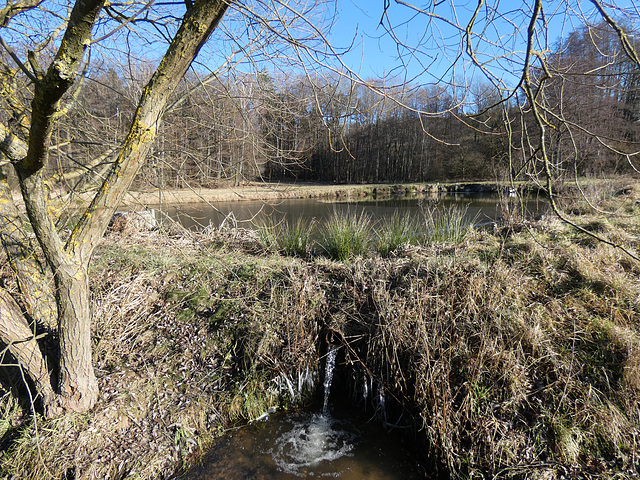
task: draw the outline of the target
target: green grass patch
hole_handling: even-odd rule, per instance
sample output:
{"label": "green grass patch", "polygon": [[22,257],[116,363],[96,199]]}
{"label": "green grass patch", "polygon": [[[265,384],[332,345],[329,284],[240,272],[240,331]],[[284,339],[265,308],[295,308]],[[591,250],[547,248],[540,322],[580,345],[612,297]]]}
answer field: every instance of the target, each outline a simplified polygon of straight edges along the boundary
{"label": "green grass patch", "polygon": [[388,255],[402,245],[411,244],[416,244],[419,237],[420,226],[418,221],[411,215],[407,213],[401,214],[396,211],[393,216],[385,218],[376,224],[376,229],[377,237],[375,241],[375,250],[383,257]]}
{"label": "green grass patch", "polygon": [[365,256],[369,253],[370,249],[372,231],[372,221],[370,216],[362,211],[359,215],[351,212],[343,213],[334,212],[320,227],[319,238],[319,242],[321,247],[327,256],[335,260],[344,261],[354,257]]}
{"label": "green grass patch", "polygon": [[276,223],[270,220],[268,220],[258,228],[258,233],[261,243],[267,248],[278,251],[283,254],[289,256],[305,257],[307,255],[311,240],[314,226],[312,221],[299,217],[296,221],[290,222],[286,219]]}
{"label": "green grass patch", "polygon": [[468,210],[467,206],[462,207],[453,204],[444,207],[438,206],[428,206],[423,210],[424,226],[425,230],[424,239],[427,242],[443,242],[460,243],[464,240],[471,228],[470,226],[475,222],[475,218],[470,222],[466,220]]}

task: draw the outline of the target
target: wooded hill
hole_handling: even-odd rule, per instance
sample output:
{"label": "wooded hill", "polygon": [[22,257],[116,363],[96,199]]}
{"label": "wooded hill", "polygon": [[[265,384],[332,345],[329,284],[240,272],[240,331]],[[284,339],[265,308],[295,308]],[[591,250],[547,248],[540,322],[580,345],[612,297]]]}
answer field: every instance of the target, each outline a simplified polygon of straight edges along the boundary
{"label": "wooded hill", "polygon": [[[337,75],[322,78],[295,74],[243,73],[236,69],[225,75],[202,76],[191,71],[179,87],[159,129],[151,160],[146,164],[137,179],[137,188],[182,188],[188,185],[205,187],[256,180],[281,181],[297,180],[341,183],[499,179],[537,177],[542,167],[533,160],[539,141],[530,107],[524,95],[505,99],[502,92],[487,82],[477,82],[465,90],[458,87],[405,85],[389,88],[373,81],[367,86]],[[638,150],[640,105],[640,69],[628,56],[621,55],[619,42],[614,31],[604,23],[575,30],[567,38],[557,43],[545,70],[535,72],[545,84],[540,91],[548,131],[544,142],[558,178],[573,174],[599,176],[623,173],[633,168],[627,155]],[[111,156],[128,130],[138,96],[151,70],[142,64],[119,67],[105,63],[87,76],[85,87],[55,131],[56,159],[51,175],[82,188],[98,185],[111,163]]]}

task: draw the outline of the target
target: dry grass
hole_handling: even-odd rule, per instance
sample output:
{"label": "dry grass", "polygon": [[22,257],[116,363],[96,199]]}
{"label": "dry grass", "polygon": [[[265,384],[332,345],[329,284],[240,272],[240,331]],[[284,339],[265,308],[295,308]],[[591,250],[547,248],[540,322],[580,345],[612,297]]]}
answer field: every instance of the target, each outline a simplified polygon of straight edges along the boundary
{"label": "dry grass", "polygon": [[[314,369],[315,325],[313,308],[293,300],[295,289],[305,287],[293,272],[297,264],[277,257],[253,257],[243,254],[241,248],[261,250],[249,232],[225,232],[217,235],[169,236],[158,233],[107,237],[94,263],[92,288],[95,296],[94,356],[101,396],[93,412],[50,421],[39,418],[18,422],[3,421],[4,453],[0,459],[0,474],[34,479],[55,478],[166,478],[232,424],[259,416],[269,408],[301,401],[308,385],[297,387],[299,375]],[[0,406],[11,413],[17,408],[6,392]],[[297,307],[282,316],[279,306],[295,303]],[[287,380],[297,388],[289,389]]]}
{"label": "dry grass", "polygon": [[[618,277],[624,269],[605,265],[578,251],[555,266],[558,258],[539,246],[523,259],[518,251],[516,265],[506,255],[489,265],[476,260],[481,252],[457,251],[455,259],[442,260],[442,252],[414,252],[408,265],[392,263],[383,268],[375,267],[377,291],[365,294],[359,305],[376,305],[368,315],[362,315],[363,307],[352,314],[360,321],[343,326],[343,334],[356,363],[365,358],[368,372],[406,405],[417,405],[433,453],[444,462],[448,470],[468,477],[478,474],[529,475],[552,464],[559,475],[565,470],[595,474],[631,472],[638,464],[637,346],[640,287],[637,281],[621,284]],[[373,272],[360,266],[349,273],[356,289],[364,292]],[[550,283],[527,274],[531,267],[544,269],[553,279]],[[543,256],[547,257],[544,264],[536,265]]]}
{"label": "dry grass", "polygon": [[[343,263],[321,258],[306,261],[263,252],[255,236],[245,231],[174,235],[107,236],[95,262],[92,284],[96,302],[95,357],[102,397],[93,413],[69,416],[51,422],[30,418],[4,393],[0,405],[16,421],[2,423],[5,434],[0,474],[22,478],[163,478],[194,458],[229,424],[254,417],[273,406],[289,406],[303,400],[327,338],[343,344],[338,364],[358,400],[364,400],[363,384],[382,395],[369,395],[367,407],[381,411],[381,396],[385,398],[385,420],[390,424],[416,424],[425,442],[424,452],[439,469],[455,477],[544,478],[632,478],[640,465],[640,266],[617,250],[575,235],[562,224],[552,220],[506,232],[473,232],[459,245],[406,246],[387,258],[373,257]],[[632,249],[638,249],[636,217],[582,217],[576,219]],[[636,190],[618,198],[627,202],[621,209],[635,209]]]}

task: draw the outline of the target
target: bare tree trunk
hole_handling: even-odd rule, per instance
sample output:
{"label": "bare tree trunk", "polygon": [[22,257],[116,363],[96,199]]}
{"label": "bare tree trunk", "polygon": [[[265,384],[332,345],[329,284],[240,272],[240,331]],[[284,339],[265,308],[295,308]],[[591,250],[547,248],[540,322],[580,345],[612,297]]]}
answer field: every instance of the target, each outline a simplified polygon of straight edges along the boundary
{"label": "bare tree trunk", "polygon": [[51,277],[40,262],[35,248],[23,227],[23,220],[12,200],[12,196],[6,178],[0,170],[0,226],[0,239],[17,279],[21,295],[19,301],[22,307],[33,321],[46,330],[53,331],[57,328],[57,309],[51,286]]}
{"label": "bare tree trunk", "polygon": [[90,409],[98,398],[98,387],[92,364],[91,335],[91,311],[89,301],[89,289],[86,268],[79,264],[65,266],[56,272],[57,298],[60,311],[59,317],[60,325],[59,331],[60,359],[59,393],[65,400],[64,407],[70,410],[81,412]]}
{"label": "bare tree trunk", "polygon": [[11,353],[30,376],[43,400],[46,416],[54,416],[58,411],[55,394],[51,385],[46,365],[33,331],[29,327],[19,307],[6,290],[0,288],[0,339],[8,348]]}
{"label": "bare tree trunk", "polygon": [[63,40],[48,70],[36,72],[28,146],[5,128],[0,128],[0,150],[12,163],[17,173],[29,221],[55,283],[55,300],[47,288],[45,272],[21,227],[22,220],[13,203],[5,177],[0,177],[0,236],[18,277],[25,304],[24,310],[42,319],[56,314],[60,346],[58,396],[53,390],[41,350],[19,305],[4,291],[0,291],[0,336],[30,375],[44,399],[49,416],[58,412],[56,406],[75,411],[85,411],[93,407],[98,396],[98,389],[92,363],[91,342],[91,310],[88,280],[88,268],[93,251],[102,237],[113,214],[143,163],[156,137],[158,125],[169,98],[204,43],[221,20],[229,5],[228,0],[198,0],[188,6],[182,22],[156,72],[144,89],[127,136],[116,158],[110,173],[66,242],[62,241],[56,229],[44,176],[53,129],[62,98],[75,81],[98,14],[105,0],[78,0],[74,6]]}

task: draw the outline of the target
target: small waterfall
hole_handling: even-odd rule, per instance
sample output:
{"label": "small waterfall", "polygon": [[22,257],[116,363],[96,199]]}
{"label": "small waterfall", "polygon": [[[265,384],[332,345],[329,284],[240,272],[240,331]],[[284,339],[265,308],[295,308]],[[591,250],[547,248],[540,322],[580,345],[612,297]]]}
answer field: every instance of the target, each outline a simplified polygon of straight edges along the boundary
{"label": "small waterfall", "polygon": [[378,396],[378,407],[381,411],[382,420],[384,425],[386,426],[388,422],[387,421],[387,416],[385,398],[384,389],[382,384],[379,385]]}
{"label": "small waterfall", "polygon": [[368,385],[369,381],[372,381],[371,376],[370,378],[367,374],[363,375],[363,404],[366,405],[368,400],[369,394],[369,387]]}
{"label": "small waterfall", "polygon": [[[238,430],[219,443],[219,448],[212,450],[204,468],[205,476],[192,477],[188,474],[184,478],[228,479],[233,478],[264,478],[280,479],[297,477],[302,478],[381,478],[410,480],[425,478],[425,474],[406,450],[406,446],[397,433],[383,429],[378,422],[371,422],[371,416],[362,409],[355,411],[336,408],[330,413],[329,400],[339,346],[328,344],[325,360],[323,405],[321,413],[300,411],[282,415],[269,415],[265,413],[243,431]],[[321,371],[321,367],[298,371],[297,379],[283,374],[276,379],[273,387],[276,393],[289,392],[292,399],[298,398],[308,388],[317,393]],[[374,404],[386,423],[387,419],[384,388],[366,371],[355,371],[352,381],[359,396],[363,394],[365,406],[368,401]]]}
{"label": "small waterfall", "polygon": [[330,389],[332,381],[338,347],[339,346],[329,345],[329,350],[327,354],[325,371],[324,388],[324,399],[322,413],[323,416],[327,416],[329,413],[329,404],[328,406],[329,399]]}

